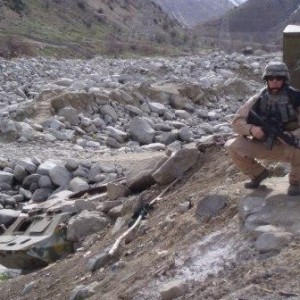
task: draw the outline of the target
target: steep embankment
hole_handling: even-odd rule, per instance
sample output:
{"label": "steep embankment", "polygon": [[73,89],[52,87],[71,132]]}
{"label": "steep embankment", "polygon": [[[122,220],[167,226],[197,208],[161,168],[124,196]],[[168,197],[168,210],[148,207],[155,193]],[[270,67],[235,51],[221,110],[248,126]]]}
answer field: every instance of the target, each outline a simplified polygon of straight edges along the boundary
{"label": "steep embankment", "polygon": [[[89,259],[102,253],[113,244],[118,235],[111,235],[111,227],[88,238],[77,253],[55,263],[44,269],[1,283],[1,299],[81,299],[100,299],[104,300],[121,299],[172,299],[184,294],[184,299],[220,299],[224,300],[235,299],[284,299],[288,297],[296,300],[299,294],[298,285],[299,273],[298,269],[299,257],[297,241],[280,252],[274,251],[259,254],[253,247],[251,238],[240,231],[238,212],[239,203],[246,193],[240,181],[244,179],[232,166],[221,146],[212,145],[204,151],[191,171],[184,175],[178,183],[170,189],[133,234],[122,245],[122,256],[94,272],[89,272]],[[215,195],[226,198],[226,206],[218,212],[218,217],[200,218],[203,213],[197,205],[206,195]],[[154,199],[161,190],[157,185],[143,194],[144,199]],[[143,167],[153,164],[144,157]],[[191,200],[192,207],[183,205]],[[136,172],[140,168],[130,165]]]}

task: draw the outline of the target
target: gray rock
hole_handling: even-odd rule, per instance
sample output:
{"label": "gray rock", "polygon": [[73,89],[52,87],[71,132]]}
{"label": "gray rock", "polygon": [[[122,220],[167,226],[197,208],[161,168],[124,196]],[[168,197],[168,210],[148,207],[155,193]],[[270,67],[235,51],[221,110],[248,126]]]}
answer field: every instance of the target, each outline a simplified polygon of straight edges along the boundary
{"label": "gray rock", "polygon": [[49,176],[45,175],[43,175],[39,178],[38,183],[39,187],[44,188],[48,188],[52,189],[53,188],[53,184]]}
{"label": "gray rock", "polygon": [[63,116],[65,119],[65,120],[69,122],[71,126],[75,126],[79,124],[79,118],[78,113],[76,109],[72,107],[64,107],[66,108],[62,108],[59,112],[59,116]]}
{"label": "gray rock", "polygon": [[79,165],[77,169],[72,173],[73,177],[79,177],[86,178],[87,180],[87,177],[89,181],[92,181],[92,178],[89,178],[89,174],[90,170],[87,168],[80,165]]}
{"label": "gray rock", "polygon": [[151,127],[145,118],[138,117],[134,117],[132,121],[130,122],[128,132],[130,133],[133,140],[137,141],[142,144],[148,144],[152,143],[155,134],[155,130]]}
{"label": "gray rock", "polygon": [[35,137],[35,131],[30,124],[29,124],[22,122],[16,122],[16,129],[18,133],[19,136],[24,138],[28,141],[33,141]]}
{"label": "gray rock", "polygon": [[19,136],[14,122],[10,120],[2,120],[0,124],[1,136],[0,134],[1,141],[6,142],[11,142],[15,141],[18,137]]}
{"label": "gray rock", "polygon": [[196,213],[196,217],[200,220],[206,220],[204,219],[215,217],[220,214],[221,210],[225,207],[228,200],[229,199],[225,196],[221,195],[208,195],[201,199],[197,206]]}
{"label": "gray rock", "polygon": [[33,194],[31,199],[33,200],[31,201],[38,203],[46,201],[49,197],[53,191],[52,189],[46,188],[38,188],[40,189],[36,189]]}
{"label": "gray rock", "polygon": [[22,295],[20,296],[23,296],[30,293],[34,287],[36,283],[37,282],[33,281],[25,285],[20,294]]}
{"label": "gray rock", "polygon": [[71,86],[74,81],[73,79],[67,78],[61,78],[57,80],[53,83],[60,86],[68,87]]}
{"label": "gray rock", "polygon": [[67,234],[67,238],[69,241],[73,241],[75,242],[83,240],[87,236],[102,230],[104,228],[109,224],[109,219],[105,217],[102,216],[99,212],[95,211],[82,211],[82,212],[77,215],[76,215],[70,219],[68,226]]}
{"label": "gray rock", "polygon": [[92,121],[90,118],[84,116],[80,116],[81,125],[87,127],[91,125],[92,125],[93,122]]}
{"label": "gray rock", "polygon": [[108,213],[109,210],[113,208],[122,204],[122,201],[120,200],[116,200],[114,201],[104,201],[98,205],[96,209],[99,211],[101,211],[105,213]]}
{"label": "gray rock", "polygon": [[94,257],[90,259],[89,259],[88,263],[88,267],[89,271],[93,272],[97,270],[98,270],[103,267],[108,263],[110,262],[112,258],[107,252],[104,252]]}
{"label": "gray rock", "polygon": [[149,107],[152,112],[158,113],[158,115],[164,115],[164,114],[166,110],[165,104],[164,106],[163,104],[156,102],[148,102]]}
{"label": "gray rock", "polygon": [[85,210],[90,211],[94,211],[96,208],[95,204],[87,199],[88,200],[82,199],[78,199],[76,200],[75,201],[75,207],[77,212],[79,213]]}
{"label": "gray rock", "polygon": [[71,179],[71,174],[65,167],[61,166],[54,166],[49,172],[49,176],[54,184],[58,186],[61,186],[68,185]]}
{"label": "gray rock", "polygon": [[117,149],[121,148],[121,144],[118,141],[111,137],[107,137],[105,140],[105,142],[106,146],[112,148]]}
{"label": "gray rock", "polygon": [[65,124],[64,124],[58,120],[54,118],[50,118],[46,120],[42,123],[43,128],[45,129],[49,129],[58,130],[63,129],[65,128]]}
{"label": "gray rock", "polygon": [[37,173],[40,174],[45,175],[49,175],[50,170],[56,166],[64,164],[61,161],[49,159],[47,160],[46,160],[38,166]]}
{"label": "gray rock", "polygon": [[117,170],[115,165],[114,165],[110,163],[102,163],[99,165],[102,172],[105,173],[116,173]]}
{"label": "gray rock", "polygon": [[189,127],[182,127],[179,131],[178,135],[181,141],[188,142],[194,141],[193,140],[193,134]]}
{"label": "gray rock", "polygon": [[269,233],[264,233],[259,236],[255,243],[255,247],[258,251],[263,252],[274,251],[281,250],[284,246],[288,245],[291,240],[292,233],[280,232],[267,232]]}
{"label": "gray rock", "polygon": [[68,140],[68,136],[66,131],[64,132],[57,130],[53,129],[49,129],[49,133],[57,139],[57,140],[64,141]]}
{"label": "gray rock", "polygon": [[156,136],[154,140],[155,140],[156,143],[161,143],[165,145],[168,145],[176,141],[178,137],[178,131],[176,130],[171,131],[173,132],[165,132],[161,134]]}
{"label": "gray rock", "polygon": [[192,118],[191,114],[184,110],[176,110],[175,113],[176,117],[183,119],[188,120]]}
{"label": "gray rock", "polygon": [[156,182],[162,184],[166,184],[170,183],[177,178],[180,177],[196,163],[199,153],[197,149],[181,149],[170,157],[165,163],[152,174],[153,177]]}
{"label": "gray rock", "polygon": [[150,144],[141,146],[141,149],[149,150],[158,151],[163,151],[165,149],[166,145],[162,143],[152,143]]}
{"label": "gray rock", "polygon": [[70,158],[66,160],[65,166],[70,172],[74,171],[78,168],[79,164],[77,160],[72,158]]}
{"label": "gray rock", "polygon": [[32,193],[28,190],[27,190],[22,187],[20,187],[19,192],[20,194],[24,196],[24,198],[28,200],[31,199],[32,195]]}
{"label": "gray rock", "polygon": [[113,219],[117,219],[117,218],[122,216],[123,215],[124,205],[122,204],[117,206],[116,206],[109,210],[108,212],[108,216]]}
{"label": "gray rock", "polygon": [[0,183],[4,183],[9,185],[10,186],[12,185],[14,177],[14,175],[10,173],[2,171],[0,171]]}
{"label": "gray rock", "polygon": [[125,107],[133,116],[137,115],[135,116],[141,116],[139,117],[143,116],[143,111],[140,109],[132,105],[126,105]]}
{"label": "gray rock", "polygon": [[18,165],[24,168],[25,168],[26,171],[31,174],[31,173],[35,173],[37,169],[37,163],[36,165],[33,161],[33,159],[29,158],[24,158],[22,159],[17,159],[16,161],[16,165]]}
{"label": "gray rock", "polygon": [[102,145],[98,142],[94,141],[88,141],[85,146],[87,147],[94,148],[100,148],[101,146]]}
{"label": "gray rock", "polygon": [[23,182],[24,179],[28,174],[26,170],[23,166],[17,165],[16,166],[14,170],[14,174],[13,172],[15,179],[19,182]]}
{"label": "gray rock", "polygon": [[99,163],[97,163],[93,165],[90,169],[91,170],[87,170],[88,174],[87,172],[87,177],[90,182],[97,182],[96,179],[97,176],[102,173],[102,169]]}
{"label": "gray rock", "polygon": [[129,137],[129,134],[121,130],[115,128],[111,126],[108,126],[106,129],[108,130],[109,134],[108,136],[113,138],[120,143],[123,143],[127,141]]}
{"label": "gray rock", "polygon": [[106,104],[107,105],[104,105],[100,107],[100,111],[103,115],[107,115],[113,119],[115,121],[119,120],[118,119],[118,116],[114,108],[110,105]]}
{"label": "gray rock", "polygon": [[25,189],[30,189],[30,188],[34,182],[35,183],[38,185],[39,184],[37,184],[41,176],[40,174],[31,174],[29,175],[23,180],[22,185]]}
{"label": "gray rock", "polygon": [[69,188],[67,188],[73,192],[77,192],[88,189],[89,187],[89,186],[88,182],[84,179],[80,177],[76,177],[72,179],[69,184]]}
{"label": "gray rock", "polygon": [[86,286],[82,285],[79,285],[73,290],[69,299],[72,300],[83,300],[89,298],[91,296],[89,290]]}
{"label": "gray rock", "polygon": [[114,183],[108,183],[107,186],[107,195],[110,200],[115,200],[119,198],[123,197],[127,195],[129,191],[128,190],[126,187],[120,184]]}
{"label": "gray rock", "polygon": [[160,290],[160,294],[161,300],[170,300],[175,299],[185,294],[187,288],[186,284],[182,281],[173,281],[164,285]]}

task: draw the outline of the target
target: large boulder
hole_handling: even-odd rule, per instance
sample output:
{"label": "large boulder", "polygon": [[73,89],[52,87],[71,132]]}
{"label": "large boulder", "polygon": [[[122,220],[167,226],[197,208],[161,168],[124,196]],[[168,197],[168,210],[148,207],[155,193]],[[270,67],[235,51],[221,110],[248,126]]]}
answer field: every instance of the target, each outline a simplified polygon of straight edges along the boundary
{"label": "large boulder", "polygon": [[179,178],[196,163],[198,156],[199,150],[195,149],[182,149],[173,154],[162,166],[155,171],[152,175],[155,181],[160,184],[166,184],[170,183],[177,178]]}
{"label": "large boulder", "polygon": [[77,215],[71,218],[69,224],[68,223],[67,240],[76,242],[82,240],[87,236],[102,230],[109,224],[109,219],[100,213],[96,211],[87,211],[85,210]]}
{"label": "large boulder", "polygon": [[133,140],[137,141],[141,144],[148,144],[152,143],[155,135],[155,131],[149,124],[145,118],[138,117],[134,117],[132,121],[130,122],[129,127],[129,133],[130,133]]}

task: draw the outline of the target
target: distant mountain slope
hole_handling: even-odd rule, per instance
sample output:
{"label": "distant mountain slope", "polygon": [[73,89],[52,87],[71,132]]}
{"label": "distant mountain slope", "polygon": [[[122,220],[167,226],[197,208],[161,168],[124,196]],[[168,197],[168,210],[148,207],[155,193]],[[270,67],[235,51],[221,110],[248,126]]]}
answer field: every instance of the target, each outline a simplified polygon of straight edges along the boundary
{"label": "distant mountain slope", "polygon": [[229,10],[245,2],[247,0],[153,0],[162,7],[165,12],[174,17],[180,22],[186,26],[194,26],[212,19],[223,15]]}
{"label": "distant mountain slope", "polygon": [[198,26],[196,30],[197,34],[201,36],[206,37],[220,44],[225,43],[232,45],[234,41],[237,41],[248,44],[253,43],[280,45],[280,42],[283,28],[290,22],[300,21],[299,15],[300,16],[299,10],[300,0],[248,0],[246,3],[228,12],[222,17]]}
{"label": "distant mountain slope", "polygon": [[186,43],[187,38],[180,24],[168,17],[154,2],[146,0],[18,0],[0,0],[0,56],[12,56],[22,52],[29,54],[37,54],[88,56],[92,56],[98,53],[107,53],[113,55],[129,52],[135,52],[148,54],[171,49],[170,45],[178,46]]}

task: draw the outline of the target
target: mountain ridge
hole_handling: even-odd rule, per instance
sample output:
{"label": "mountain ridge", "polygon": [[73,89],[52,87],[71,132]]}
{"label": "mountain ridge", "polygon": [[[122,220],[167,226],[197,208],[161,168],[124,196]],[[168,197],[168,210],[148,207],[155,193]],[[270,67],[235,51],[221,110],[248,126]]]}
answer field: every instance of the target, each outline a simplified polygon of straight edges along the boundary
{"label": "mountain ridge", "polygon": [[275,49],[281,49],[282,33],[284,27],[292,22],[300,22],[299,4],[299,0],[289,0],[283,1],[267,0],[263,1],[255,0],[249,0],[242,5],[226,13],[224,16],[200,25],[195,30],[197,35],[206,38],[219,46],[224,47],[229,49],[242,47],[251,44],[256,44],[260,47],[269,47]]}
{"label": "mountain ridge", "polygon": [[187,27],[191,27],[195,26],[200,23],[203,23],[210,20],[223,15],[224,13],[245,2],[247,0],[174,0],[154,0],[157,4],[161,6],[164,11]]}

